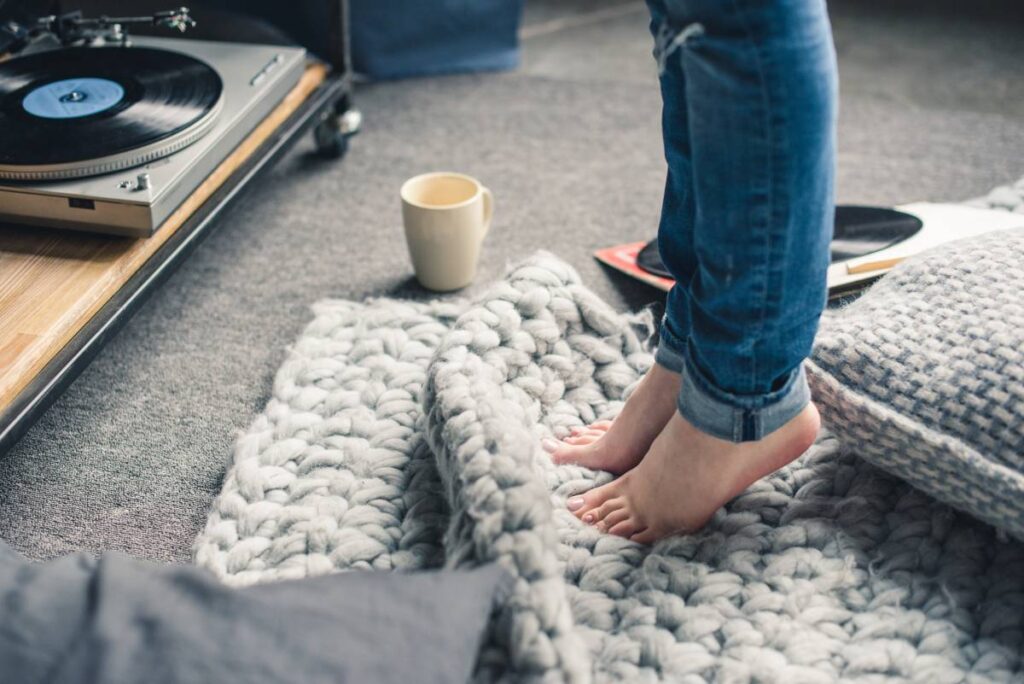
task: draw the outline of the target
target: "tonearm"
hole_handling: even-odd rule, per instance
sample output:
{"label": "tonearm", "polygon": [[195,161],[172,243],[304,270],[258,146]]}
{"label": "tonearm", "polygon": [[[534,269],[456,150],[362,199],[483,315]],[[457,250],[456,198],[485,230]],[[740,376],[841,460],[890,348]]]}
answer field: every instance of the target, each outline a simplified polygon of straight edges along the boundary
{"label": "tonearm", "polygon": [[0,23],[0,60],[8,56],[71,46],[118,45],[129,46],[128,36],[125,26],[141,24],[166,27],[183,32],[196,24],[186,6],[145,16],[108,17],[102,16],[93,18],[85,17],[78,11],[38,18],[34,24],[25,25],[10,21]]}
{"label": "tonearm", "polygon": [[103,16],[92,18],[84,17],[80,10],[60,15],[53,15],[39,18],[35,27],[37,31],[50,33],[56,36],[62,45],[128,44],[128,36],[125,26],[132,24],[142,24],[167,27],[183,32],[196,24],[186,6],[175,9],[158,12],[148,16],[136,16],[114,17]]}

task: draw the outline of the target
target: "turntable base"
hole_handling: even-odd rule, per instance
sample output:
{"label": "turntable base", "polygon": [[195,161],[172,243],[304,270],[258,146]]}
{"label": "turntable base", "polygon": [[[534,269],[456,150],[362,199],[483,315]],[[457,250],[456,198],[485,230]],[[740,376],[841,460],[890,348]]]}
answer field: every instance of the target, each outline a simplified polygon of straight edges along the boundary
{"label": "turntable base", "polygon": [[310,63],[296,87],[282,101],[148,239],[136,239],[4,225],[0,226],[0,453],[15,440],[37,414],[69,383],[151,289],[170,273],[244,183],[272,159],[314,118],[310,115],[339,94],[329,86],[327,65]]}

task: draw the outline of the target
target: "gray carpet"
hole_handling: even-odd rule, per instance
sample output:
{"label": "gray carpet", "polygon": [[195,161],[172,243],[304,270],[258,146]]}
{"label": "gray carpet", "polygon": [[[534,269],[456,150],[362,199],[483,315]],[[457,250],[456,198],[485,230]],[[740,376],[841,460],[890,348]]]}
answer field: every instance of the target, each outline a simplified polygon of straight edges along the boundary
{"label": "gray carpet", "polygon": [[[829,0],[829,9],[835,34],[844,102],[865,96],[897,105],[1013,115],[1024,115],[1024,79],[1020,78],[1019,65],[1024,52],[1024,3],[1011,0],[907,0]],[[528,74],[588,81],[654,83],[655,75],[651,65],[647,12],[643,0],[549,0],[528,3],[524,69]]]}
{"label": "gray carpet", "polygon": [[[326,296],[356,300],[373,294],[424,297],[412,280],[401,232],[397,189],[404,178],[429,169],[455,169],[479,176],[496,194],[496,219],[485,249],[479,283],[499,277],[507,262],[545,247],[578,268],[584,281],[617,309],[640,307],[658,295],[598,267],[589,256],[594,247],[650,236],[656,226],[664,171],[658,126],[659,102],[651,73],[628,67],[649,52],[642,14],[632,12],[606,22],[530,39],[521,73],[431,79],[368,86],[357,93],[366,128],[342,164],[313,159],[306,140],[264,178],[226,222],[167,283],[0,464],[0,536],[29,557],[46,558],[74,550],[115,549],[158,560],[185,560],[224,474],[233,439],[266,402],[273,373],[310,315],[308,305]],[[1023,172],[1024,120],[983,106],[985,99],[960,70],[937,67],[926,72],[945,86],[916,85],[930,95],[896,99],[891,73],[877,64],[878,55],[856,47],[866,26],[897,32],[882,18],[856,13],[847,25],[837,20],[837,35],[849,32],[840,147],[840,200],[880,203],[973,197]],[[998,97],[1013,99],[1013,82],[1024,42],[1011,49],[997,31],[985,55],[960,54],[972,77],[996,70]],[[612,38],[622,32],[641,32],[622,44],[621,69],[607,78],[575,69],[581,51],[594,46],[576,31],[608,36],[602,54],[619,49]],[[966,46],[982,47],[971,24],[960,18],[933,41],[907,28],[918,53],[953,58],[946,40],[958,25]],[[552,58],[555,42],[562,44],[564,61]],[[543,69],[534,58],[547,55]]]}

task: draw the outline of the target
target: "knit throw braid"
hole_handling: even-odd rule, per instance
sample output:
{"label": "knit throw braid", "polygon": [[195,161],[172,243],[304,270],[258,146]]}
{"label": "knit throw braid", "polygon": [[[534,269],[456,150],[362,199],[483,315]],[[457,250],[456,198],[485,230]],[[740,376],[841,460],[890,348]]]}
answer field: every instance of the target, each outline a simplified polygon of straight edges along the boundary
{"label": "knit throw braid", "polygon": [[323,301],[275,378],[272,399],[240,438],[223,489],[195,546],[195,561],[234,586],[358,569],[405,570],[500,561],[516,576],[515,590],[496,609],[476,673],[479,682],[637,682],[1024,681],[1024,544],[953,510],[866,463],[825,433],[804,456],[731,501],[699,534],[670,538],[650,548],[596,532],[566,511],[566,498],[610,479],[610,475],[572,466],[552,466],[540,440],[599,419],[614,417],[651,362],[649,314],[621,316],[583,286],[573,268],[542,252],[511,268],[507,276],[474,300],[422,304],[383,299],[360,303]]}

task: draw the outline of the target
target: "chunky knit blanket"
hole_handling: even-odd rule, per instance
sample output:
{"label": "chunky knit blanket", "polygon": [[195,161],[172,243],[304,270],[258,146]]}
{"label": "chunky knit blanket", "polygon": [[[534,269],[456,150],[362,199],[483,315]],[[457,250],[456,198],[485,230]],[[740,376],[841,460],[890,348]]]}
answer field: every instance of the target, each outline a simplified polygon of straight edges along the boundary
{"label": "chunky knit blanket", "polygon": [[668,539],[649,549],[581,525],[565,508],[566,498],[609,479],[609,475],[574,466],[553,466],[539,446],[541,439],[601,418],[612,418],[653,359],[647,344],[653,325],[649,315],[620,316],[584,287],[570,266],[543,252],[518,265],[477,300],[421,304],[384,299],[362,303],[323,301],[276,377],[270,403],[237,443],[234,460],[206,527],[196,542],[195,561],[235,585],[358,569],[402,570],[500,561],[516,575],[516,589],[496,611],[478,667],[478,681],[611,682],[957,682],[1024,681],[1024,546],[908,487],[843,450],[826,434],[800,459],[733,500],[698,534]]}

